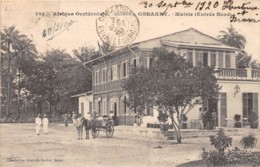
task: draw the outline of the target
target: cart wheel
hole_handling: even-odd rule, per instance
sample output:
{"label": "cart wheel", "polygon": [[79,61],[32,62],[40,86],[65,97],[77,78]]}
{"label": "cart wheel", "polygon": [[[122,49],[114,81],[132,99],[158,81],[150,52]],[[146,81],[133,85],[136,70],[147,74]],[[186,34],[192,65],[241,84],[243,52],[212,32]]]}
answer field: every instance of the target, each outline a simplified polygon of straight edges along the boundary
{"label": "cart wheel", "polygon": [[93,137],[94,138],[98,137],[99,133],[99,130],[97,128],[93,128],[92,130],[91,128],[91,132]]}
{"label": "cart wheel", "polygon": [[106,133],[107,137],[111,138],[113,136],[114,130],[114,126],[110,123],[106,125]]}

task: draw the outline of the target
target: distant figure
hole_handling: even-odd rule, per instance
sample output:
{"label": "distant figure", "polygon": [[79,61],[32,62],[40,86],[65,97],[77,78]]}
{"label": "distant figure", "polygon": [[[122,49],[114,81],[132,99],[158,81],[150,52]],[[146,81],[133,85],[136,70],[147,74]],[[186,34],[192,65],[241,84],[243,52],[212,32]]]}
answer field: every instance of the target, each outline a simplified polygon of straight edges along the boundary
{"label": "distant figure", "polygon": [[199,120],[200,128],[198,129],[204,129],[204,122],[203,121],[204,113],[201,107],[199,109]]}
{"label": "distant figure", "polygon": [[75,127],[77,123],[77,113],[76,115],[75,111],[73,111],[72,118],[72,120]]}
{"label": "distant figure", "polygon": [[36,135],[40,136],[38,135],[40,135],[40,130],[42,123],[42,121],[40,117],[40,115],[39,113],[35,120],[36,128]]}
{"label": "distant figure", "polygon": [[76,120],[76,125],[78,137],[78,140],[83,140],[82,134],[83,132],[83,120],[80,113],[79,115],[78,113],[78,118]]}
{"label": "distant figure", "polygon": [[110,111],[109,115],[110,119],[113,119],[114,113],[114,111]]}
{"label": "distant figure", "polygon": [[43,127],[44,134],[48,134],[48,127],[49,121],[45,113],[43,120],[42,119]]}
{"label": "distant figure", "polygon": [[68,120],[69,116],[66,114],[64,114],[64,121],[65,127],[68,127]]}
{"label": "distant figure", "polygon": [[208,112],[207,107],[204,107],[203,112],[203,119],[204,129],[209,129],[210,127],[209,126],[211,114]]}

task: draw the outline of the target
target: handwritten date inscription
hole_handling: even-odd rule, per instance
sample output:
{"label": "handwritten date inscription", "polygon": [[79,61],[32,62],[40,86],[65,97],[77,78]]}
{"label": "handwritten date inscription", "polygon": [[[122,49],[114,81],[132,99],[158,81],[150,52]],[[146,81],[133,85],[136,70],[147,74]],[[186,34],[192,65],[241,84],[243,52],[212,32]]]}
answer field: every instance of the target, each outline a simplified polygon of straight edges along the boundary
{"label": "handwritten date inscription", "polygon": [[66,30],[68,30],[69,27],[73,25],[76,21],[72,20],[68,21],[58,22],[56,22],[52,25],[44,29],[43,28],[42,34],[42,38],[47,38],[48,41],[53,39],[53,38],[57,36]]}
{"label": "handwritten date inscription", "polygon": [[[255,23],[260,22],[260,20],[253,18],[252,14],[249,18],[245,18],[246,14],[260,9],[258,7],[257,5],[253,5],[250,1],[246,2],[230,0],[219,1],[215,0],[212,1],[208,0],[201,1],[183,0],[176,1],[166,2],[166,0],[162,0],[157,3],[145,1],[140,3],[141,6],[142,4],[144,8],[152,8],[154,7],[159,9],[163,9],[165,14],[169,9],[174,8],[190,8],[194,10],[195,11],[200,11],[204,10],[205,11],[219,8],[219,9],[224,11],[226,10],[230,11],[234,11],[234,13],[230,18],[230,22],[242,22]],[[255,17],[258,17],[258,13],[256,13]],[[239,16],[244,16],[243,18],[239,18]],[[235,4],[234,2],[236,2],[236,6]]]}

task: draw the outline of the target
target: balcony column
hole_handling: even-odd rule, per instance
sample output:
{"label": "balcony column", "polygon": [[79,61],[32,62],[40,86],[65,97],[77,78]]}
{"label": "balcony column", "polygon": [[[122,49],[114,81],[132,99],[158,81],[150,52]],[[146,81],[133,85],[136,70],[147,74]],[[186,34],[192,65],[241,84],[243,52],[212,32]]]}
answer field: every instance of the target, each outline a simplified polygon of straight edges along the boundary
{"label": "balcony column", "polygon": [[247,69],[246,67],[247,75],[247,79],[252,79],[252,68],[248,67]]}
{"label": "balcony column", "polygon": [[208,56],[208,60],[207,64],[208,66],[212,66],[211,61],[211,51],[208,51],[208,55],[206,56]]}
{"label": "balcony column", "polygon": [[196,62],[194,61],[196,61],[195,56],[195,49],[193,49],[192,53],[193,51],[192,58],[194,60],[192,60],[194,68],[196,66]]}

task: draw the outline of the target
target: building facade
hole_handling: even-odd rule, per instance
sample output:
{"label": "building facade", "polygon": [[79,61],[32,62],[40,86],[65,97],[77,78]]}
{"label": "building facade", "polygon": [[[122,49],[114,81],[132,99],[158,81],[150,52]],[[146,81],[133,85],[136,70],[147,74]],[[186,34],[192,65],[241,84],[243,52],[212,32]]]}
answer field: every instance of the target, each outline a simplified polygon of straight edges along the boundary
{"label": "building facade", "polygon": [[[191,28],[186,30],[160,37],[140,42],[130,45],[114,51],[100,58],[95,59],[86,63],[93,63],[92,71],[93,93],[93,110],[102,115],[108,115],[110,111],[113,111],[118,124],[127,125],[132,125],[136,120],[135,113],[128,108],[126,102],[127,96],[126,92],[122,89],[122,81],[130,75],[131,67],[136,66],[142,66],[149,68],[152,62],[152,50],[156,47],[164,47],[169,51],[173,51],[192,62],[194,66],[200,63],[204,65],[215,67],[218,72],[216,75],[219,85],[223,87],[220,91],[220,96],[218,100],[209,100],[203,104],[209,111],[217,111],[217,126],[232,126],[233,118],[235,114],[241,114],[243,121],[247,121],[251,112],[259,113],[260,75],[260,71],[249,68],[245,69],[240,69],[236,68],[236,57],[239,51],[238,49],[226,45],[212,37],[202,33],[195,29]],[[151,107],[147,106],[144,112],[145,116],[143,124],[145,127],[147,122],[152,123],[158,122],[157,119],[158,112]],[[195,124],[198,119],[198,111],[200,106],[195,106],[188,114],[188,127],[195,128]]]}
{"label": "building facade", "polygon": [[81,93],[70,97],[74,98],[78,98],[78,114],[79,112],[82,116],[87,117],[88,112],[89,113],[92,113],[93,105],[93,96],[92,91],[87,92]]}

